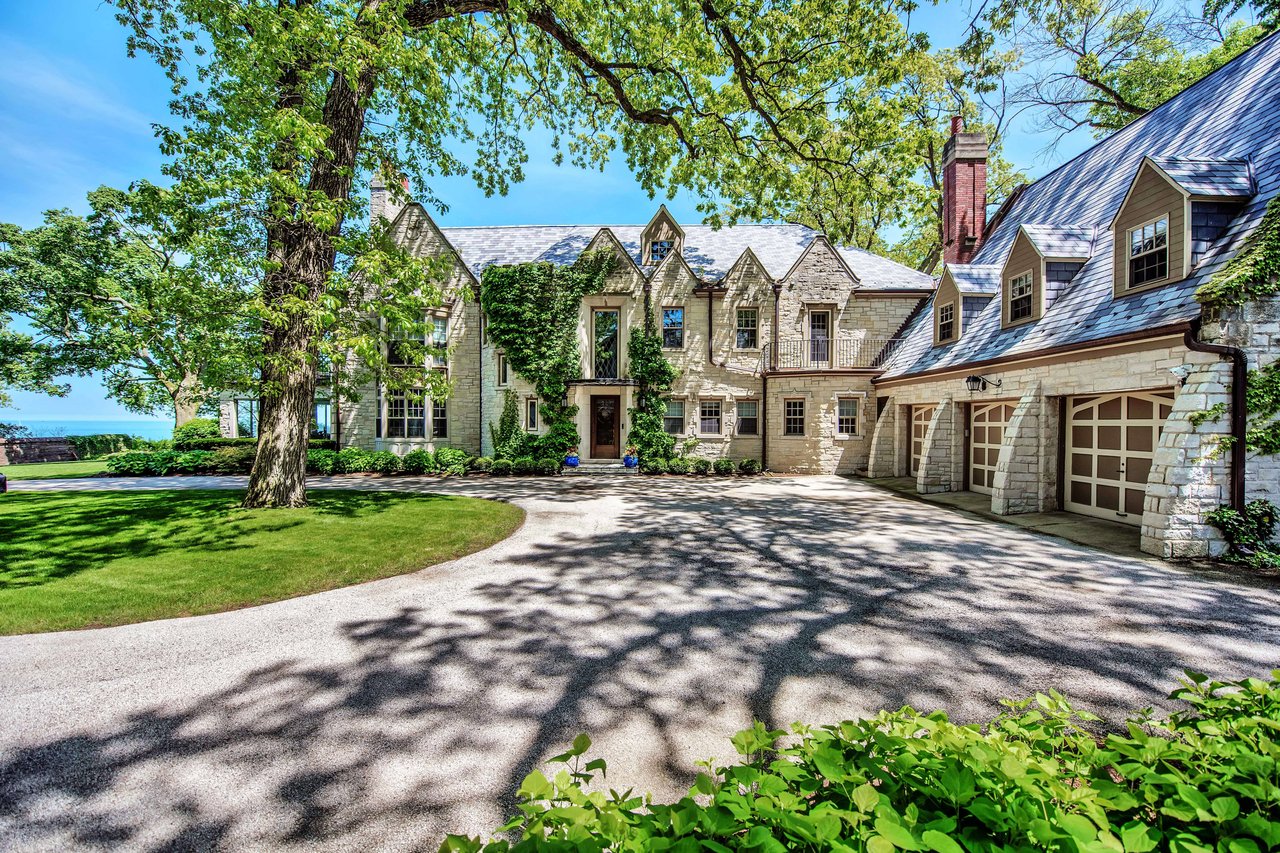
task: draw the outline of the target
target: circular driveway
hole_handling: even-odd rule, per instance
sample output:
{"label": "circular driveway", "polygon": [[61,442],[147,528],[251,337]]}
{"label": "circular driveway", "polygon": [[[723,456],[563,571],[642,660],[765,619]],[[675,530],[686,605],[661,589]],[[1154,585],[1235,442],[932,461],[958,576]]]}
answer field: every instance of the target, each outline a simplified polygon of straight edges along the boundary
{"label": "circular driveway", "polygon": [[[608,786],[678,797],[691,784],[696,759],[733,756],[728,736],[751,723],[829,722],[906,704],[976,722],[999,711],[998,700],[1054,687],[1115,723],[1129,710],[1161,702],[1185,667],[1234,678],[1275,668],[1280,646],[1280,590],[1103,553],[830,477],[724,480],[565,478],[524,480],[337,480],[316,485],[448,492],[508,498],[528,510],[527,523],[513,537],[486,551],[418,573],[234,612],[90,631],[0,638],[0,849],[435,849],[445,832],[486,833],[503,822],[522,777],[584,730],[609,764]],[[74,488],[238,486],[236,478],[80,482]],[[23,490],[66,488],[71,484],[32,481],[13,484]]]}

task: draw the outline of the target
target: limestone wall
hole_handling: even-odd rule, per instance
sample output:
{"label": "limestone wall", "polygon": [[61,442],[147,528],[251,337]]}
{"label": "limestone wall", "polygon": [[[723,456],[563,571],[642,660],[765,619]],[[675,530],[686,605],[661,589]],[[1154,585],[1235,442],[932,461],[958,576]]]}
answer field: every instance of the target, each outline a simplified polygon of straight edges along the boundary
{"label": "limestone wall", "polygon": [[[816,374],[778,375],[769,377],[766,411],[768,435],[767,466],[771,471],[796,473],[853,473],[867,469],[875,415],[875,406],[869,374],[851,375]],[[837,402],[842,396],[859,400],[858,430],[852,435],[837,435]],[[786,400],[803,400],[805,404],[804,436],[789,436],[784,433],[784,408]]]}

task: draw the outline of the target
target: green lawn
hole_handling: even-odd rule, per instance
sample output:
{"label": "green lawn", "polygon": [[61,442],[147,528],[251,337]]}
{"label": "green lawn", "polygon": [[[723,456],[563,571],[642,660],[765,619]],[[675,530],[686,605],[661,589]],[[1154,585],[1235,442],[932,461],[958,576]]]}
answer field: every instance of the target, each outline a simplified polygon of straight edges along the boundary
{"label": "green lawn", "polygon": [[509,504],[463,497],[366,492],[310,491],[311,506],[303,509],[245,511],[237,506],[242,493],[227,491],[9,493],[0,497],[0,635],[105,626],[229,610],[409,572],[479,550],[509,536],[523,521],[524,511]]}
{"label": "green lawn", "polygon": [[0,470],[10,481],[25,480],[71,478],[96,476],[106,470],[105,459],[68,462],[29,463],[0,466]]}

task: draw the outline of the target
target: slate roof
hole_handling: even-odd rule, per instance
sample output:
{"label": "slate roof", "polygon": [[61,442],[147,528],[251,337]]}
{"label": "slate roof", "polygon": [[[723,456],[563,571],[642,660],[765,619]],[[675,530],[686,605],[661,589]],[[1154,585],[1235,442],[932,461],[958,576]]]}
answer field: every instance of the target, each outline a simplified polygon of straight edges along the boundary
{"label": "slate roof", "polygon": [[[1026,188],[1011,205],[974,258],[975,265],[1003,265],[1018,229],[1026,223],[1063,222],[1098,228],[1092,256],[1038,322],[1001,330],[1001,300],[993,299],[952,346],[934,348],[932,303],[919,314],[887,365],[882,380],[1064,346],[1081,345],[1122,334],[1164,327],[1194,319],[1201,312],[1194,291],[1238,251],[1260,222],[1268,202],[1280,192],[1280,85],[1280,34],[1273,34],[1202,80]],[[1117,299],[1112,298],[1113,239],[1109,227],[1144,157],[1183,161],[1251,163],[1256,192],[1220,239],[1199,260],[1186,280]],[[1221,170],[1239,182],[1238,164]]]}
{"label": "slate roof", "polygon": [[998,265],[970,265],[951,265],[948,269],[959,291],[963,294],[971,294],[992,295],[998,292],[1000,287],[1000,278],[1002,267]]}
{"label": "slate roof", "polygon": [[[636,263],[641,264],[643,225],[572,225],[568,226],[508,226],[446,227],[440,229],[477,279],[488,265],[543,261],[559,264],[572,263],[602,229],[609,229]],[[782,280],[820,232],[802,225],[747,224],[716,229],[701,225],[684,226],[683,258],[703,282],[712,283],[721,280],[749,247],[774,280]],[[931,276],[857,248],[839,248],[840,255],[858,279],[860,290],[932,290],[935,282]]]}
{"label": "slate roof", "polygon": [[1091,256],[1095,238],[1095,230],[1093,226],[1031,224],[1023,223],[1022,228],[1041,255],[1047,258],[1087,259]]}
{"label": "slate roof", "polygon": [[1195,159],[1168,157],[1151,157],[1152,161],[1190,194],[1194,196],[1223,197],[1249,197],[1253,192],[1249,161],[1241,159],[1217,159],[1203,158]]}

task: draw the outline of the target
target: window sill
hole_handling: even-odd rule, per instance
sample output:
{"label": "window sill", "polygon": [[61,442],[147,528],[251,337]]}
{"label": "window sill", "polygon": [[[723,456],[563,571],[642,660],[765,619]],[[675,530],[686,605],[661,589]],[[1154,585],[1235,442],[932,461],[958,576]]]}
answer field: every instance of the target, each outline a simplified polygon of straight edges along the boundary
{"label": "window sill", "polygon": [[833,436],[833,441],[847,441],[858,440],[862,438],[862,436],[858,434],[837,434]]}
{"label": "window sill", "polygon": [[698,433],[695,437],[702,441],[722,441],[727,439],[730,437],[722,433]]}
{"label": "window sill", "polygon": [[784,434],[779,437],[785,439],[803,439],[807,438],[807,434]]}

